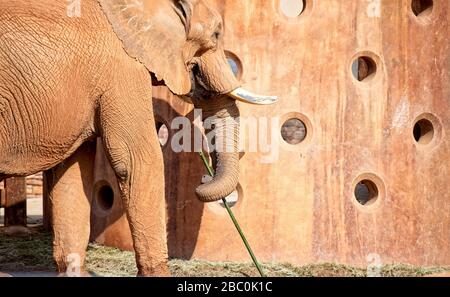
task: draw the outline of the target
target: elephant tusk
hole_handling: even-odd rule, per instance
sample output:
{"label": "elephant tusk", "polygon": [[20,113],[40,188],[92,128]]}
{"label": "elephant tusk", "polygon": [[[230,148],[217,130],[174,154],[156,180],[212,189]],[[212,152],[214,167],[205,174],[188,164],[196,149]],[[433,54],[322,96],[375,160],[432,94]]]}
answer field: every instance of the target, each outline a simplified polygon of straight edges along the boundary
{"label": "elephant tusk", "polygon": [[227,94],[228,95],[234,99],[240,101],[251,104],[260,105],[270,105],[276,103],[278,100],[277,96],[268,96],[256,95],[242,88],[238,88],[233,91]]}

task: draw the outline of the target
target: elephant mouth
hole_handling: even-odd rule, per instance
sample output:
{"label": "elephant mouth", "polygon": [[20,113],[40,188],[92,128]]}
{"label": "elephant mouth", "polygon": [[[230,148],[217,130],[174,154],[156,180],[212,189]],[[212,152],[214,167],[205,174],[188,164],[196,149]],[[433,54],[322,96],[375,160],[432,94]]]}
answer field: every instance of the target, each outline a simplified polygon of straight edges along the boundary
{"label": "elephant mouth", "polygon": [[192,99],[196,99],[209,100],[223,95],[227,95],[231,98],[245,103],[256,105],[272,105],[278,101],[278,96],[270,96],[258,95],[251,92],[243,88],[237,88],[229,92],[221,92],[209,89],[203,80],[200,70],[197,64],[194,64],[190,73],[191,84],[192,86],[191,91],[186,95]]}
{"label": "elephant mouth", "polygon": [[207,86],[203,79],[199,66],[196,64],[194,64],[190,72],[191,86],[192,86],[190,91],[186,96],[191,98],[192,99],[210,100],[220,95],[220,92],[214,90],[210,90]]}

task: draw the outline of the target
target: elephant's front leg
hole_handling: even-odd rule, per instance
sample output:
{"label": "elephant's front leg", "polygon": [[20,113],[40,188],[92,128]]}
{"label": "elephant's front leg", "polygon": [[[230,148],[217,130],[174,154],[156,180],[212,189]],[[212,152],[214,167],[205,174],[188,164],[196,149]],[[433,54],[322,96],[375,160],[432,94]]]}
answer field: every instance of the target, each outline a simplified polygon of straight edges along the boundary
{"label": "elephant's front leg", "polygon": [[164,188],[164,175],[162,151],[157,137],[151,104],[151,97],[150,86],[142,82],[142,86],[149,86],[142,93],[135,91],[131,85],[122,92],[116,90],[114,95],[110,93],[102,97],[100,105],[100,125],[105,151],[117,176],[120,190],[132,234],[138,270],[138,275],[161,276],[170,275],[167,264],[168,253],[167,248]]}
{"label": "elephant's front leg", "polygon": [[83,145],[68,159],[54,168],[46,172],[46,178],[50,203],[53,234],[54,232],[53,251],[54,257],[57,267],[59,273],[67,273],[68,276],[77,276],[84,273],[84,263],[90,232],[90,201],[93,178],[93,168],[95,153],[95,142],[88,142]]}

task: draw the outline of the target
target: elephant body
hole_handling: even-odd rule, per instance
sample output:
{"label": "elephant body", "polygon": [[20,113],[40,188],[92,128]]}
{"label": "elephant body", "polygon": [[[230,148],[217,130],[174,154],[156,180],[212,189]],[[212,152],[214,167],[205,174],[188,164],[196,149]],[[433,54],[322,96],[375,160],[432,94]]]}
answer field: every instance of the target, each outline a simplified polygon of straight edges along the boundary
{"label": "elephant body", "polygon": [[166,85],[171,91],[204,110],[206,115],[214,117],[215,143],[227,143],[226,151],[217,152],[216,175],[213,180],[196,188],[198,197],[204,202],[219,200],[235,190],[238,180],[238,122],[234,119],[239,113],[235,100],[259,104],[273,103],[273,98],[255,95],[241,89],[227,62],[222,43],[223,24],[220,15],[202,0],[82,0],[80,16],[68,17],[68,2],[61,0],[12,0],[0,2],[0,180],[10,176],[24,176],[45,170],[54,236],[54,257],[59,271],[63,273],[72,268],[74,262],[82,266],[89,237],[89,222],[95,148],[92,141],[100,136],[107,157],[115,173],[132,234],[138,271],[142,275],[168,275],[164,189],[164,172],[161,147],[158,140],[152,108],[152,82]]}
{"label": "elephant body", "polygon": [[[140,273],[145,274],[167,274],[166,262],[167,256],[165,233],[163,164],[161,149],[157,139],[152,109],[151,77],[145,67],[126,53],[96,1],[83,1],[82,17],[70,18],[66,16],[66,1],[41,0],[36,1],[2,1],[0,5],[0,179],[10,176],[22,176],[48,170],[49,190],[53,212],[53,228],[55,233],[54,256],[60,272],[65,272],[69,264],[68,254],[78,254],[83,262],[89,235],[90,193],[83,192],[83,188],[90,182],[88,172],[92,171],[94,151],[85,143],[97,136],[102,136],[111,163],[118,177],[125,201],[136,201],[137,209],[128,209]],[[136,234],[144,223],[153,227],[149,234]],[[143,189],[150,179],[152,184]]]}

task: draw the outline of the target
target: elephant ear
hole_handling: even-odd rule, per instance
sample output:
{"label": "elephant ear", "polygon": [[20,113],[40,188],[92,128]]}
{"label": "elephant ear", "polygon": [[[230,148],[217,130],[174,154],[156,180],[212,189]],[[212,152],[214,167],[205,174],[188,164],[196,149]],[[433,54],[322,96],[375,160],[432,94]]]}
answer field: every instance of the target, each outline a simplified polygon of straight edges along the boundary
{"label": "elephant ear", "polygon": [[173,93],[180,95],[184,95],[190,92],[191,88],[190,74],[183,53],[187,38],[187,31],[189,27],[192,5],[188,5],[189,0],[98,0],[103,11],[112,26],[114,31],[123,44],[125,51],[132,57],[144,64],[150,72],[154,73],[158,80],[163,80]]}

